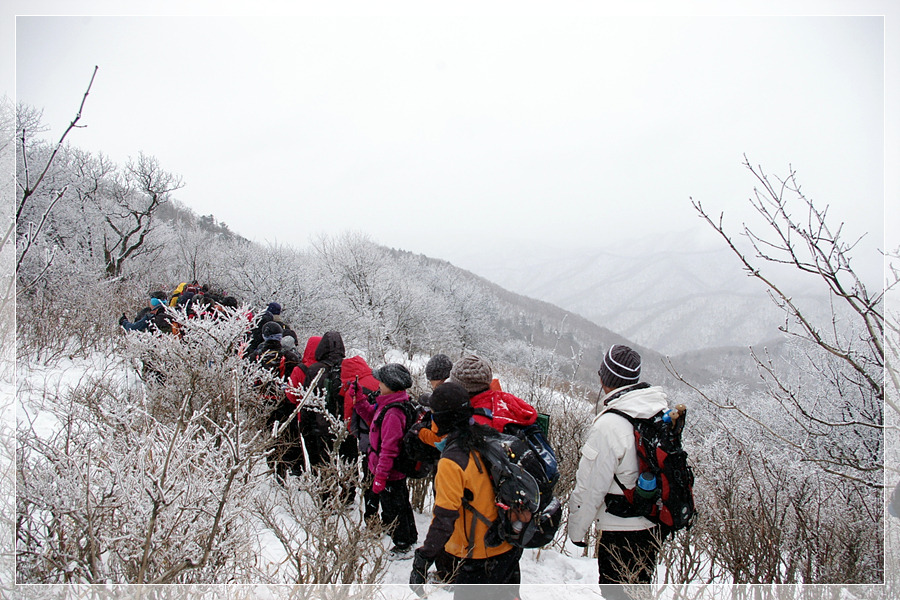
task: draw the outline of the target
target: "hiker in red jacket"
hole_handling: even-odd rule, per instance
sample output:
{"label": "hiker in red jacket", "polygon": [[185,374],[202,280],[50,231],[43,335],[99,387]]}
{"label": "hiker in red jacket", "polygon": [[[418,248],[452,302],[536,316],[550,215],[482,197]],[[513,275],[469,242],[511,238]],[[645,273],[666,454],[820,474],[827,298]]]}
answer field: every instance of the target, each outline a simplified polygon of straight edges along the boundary
{"label": "hiker in red jacket", "polygon": [[[290,375],[290,388],[297,389],[301,388],[306,383],[309,367],[316,362],[315,355],[316,350],[322,338],[321,336],[311,336],[308,339],[300,362]],[[296,404],[299,400],[299,396],[288,389],[288,395],[289,399]]]}
{"label": "hiker in red jacket", "polygon": [[536,423],[538,414],[534,407],[511,393],[492,389],[493,376],[490,362],[475,355],[469,355],[462,358],[454,364],[450,374],[450,380],[459,384],[469,393],[474,411],[474,422],[491,426],[501,432],[507,424],[526,426]]}
{"label": "hiker in red jacket", "polygon": [[[324,371],[314,389],[307,389],[306,393],[320,393],[324,398],[327,412],[333,417],[344,421],[349,415],[345,415],[344,396],[340,375],[342,362],[345,356],[344,342],[339,332],[329,331],[324,334],[316,349],[315,356],[316,362],[309,366],[305,384],[308,388],[319,372]],[[328,419],[322,414],[314,410],[303,408],[300,414],[301,421],[300,427],[307,450],[310,465],[314,466],[326,462],[336,440],[336,433],[332,430]],[[342,441],[338,450],[340,457],[351,463],[355,462],[358,456],[357,440],[348,434]]]}

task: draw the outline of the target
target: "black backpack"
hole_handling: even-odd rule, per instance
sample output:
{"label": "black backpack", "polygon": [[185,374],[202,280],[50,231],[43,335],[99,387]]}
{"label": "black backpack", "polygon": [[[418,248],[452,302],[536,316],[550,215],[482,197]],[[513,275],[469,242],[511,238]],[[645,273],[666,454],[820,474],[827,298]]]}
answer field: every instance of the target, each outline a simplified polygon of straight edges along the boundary
{"label": "black backpack", "polygon": [[258,391],[265,397],[272,399],[279,399],[284,396],[282,386],[285,358],[281,351],[273,349],[267,349],[261,352],[256,353],[255,357],[257,364],[268,371],[273,374],[273,379],[264,381],[257,381]]}
{"label": "black backpack", "polygon": [[475,447],[487,467],[494,489],[498,514],[497,519],[491,522],[464,499],[463,505],[474,514],[472,529],[476,518],[489,526],[484,543],[491,548],[505,541],[516,547],[535,548],[544,546],[552,542],[559,527],[562,515],[561,504],[552,492],[559,475],[549,477],[548,472],[555,471],[555,454],[552,466],[545,464],[546,453],[541,451],[528,441],[527,437],[500,433],[491,428],[485,428],[483,440]]}
{"label": "black backpack", "polygon": [[400,446],[400,452],[394,461],[394,469],[402,473],[409,478],[418,479],[432,475],[436,470],[437,461],[440,457],[440,451],[420,440],[413,426],[422,420],[425,414],[425,409],[409,400],[388,405],[371,425],[380,427],[388,411],[394,407],[403,410],[406,418],[403,437]]}
{"label": "black backpack", "polygon": [[325,407],[329,414],[342,420],[344,416],[343,398],[341,388],[342,384],[341,379],[341,361],[334,365],[329,365],[322,363],[325,370],[322,383],[325,395]]}
{"label": "black backpack", "polygon": [[695,514],[693,491],[694,475],[681,441],[687,407],[679,405],[672,410],[664,410],[649,418],[635,418],[614,408],[607,411],[623,417],[633,424],[640,476],[655,481],[655,489],[645,491],[637,487],[627,488],[615,477],[616,482],[624,494],[608,494],[605,499],[606,511],[610,514],[622,517],[642,516],[659,525],[664,536],[691,525]]}

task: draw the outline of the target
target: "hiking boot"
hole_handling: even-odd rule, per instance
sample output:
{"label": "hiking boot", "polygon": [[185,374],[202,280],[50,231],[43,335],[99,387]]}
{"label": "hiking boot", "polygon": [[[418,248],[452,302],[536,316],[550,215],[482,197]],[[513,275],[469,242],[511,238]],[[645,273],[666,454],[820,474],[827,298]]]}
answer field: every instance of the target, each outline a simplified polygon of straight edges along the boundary
{"label": "hiking boot", "polygon": [[414,553],[414,549],[412,545],[402,546],[395,545],[391,549],[389,553],[388,559],[393,561],[394,560],[403,560],[408,559],[413,557]]}

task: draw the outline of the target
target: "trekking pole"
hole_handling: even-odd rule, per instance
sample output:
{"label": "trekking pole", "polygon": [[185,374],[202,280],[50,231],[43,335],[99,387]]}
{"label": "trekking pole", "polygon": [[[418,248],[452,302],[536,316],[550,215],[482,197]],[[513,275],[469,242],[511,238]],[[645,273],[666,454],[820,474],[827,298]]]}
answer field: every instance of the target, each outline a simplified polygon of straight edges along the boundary
{"label": "trekking pole", "polygon": [[[273,426],[273,438],[281,435],[288,426],[292,419],[296,419],[300,410],[305,406],[306,402],[307,394],[303,394],[305,395],[298,401],[297,405],[291,413],[289,417],[285,419],[283,423],[276,422]],[[314,389],[325,370],[320,370],[309,385],[307,391]]]}

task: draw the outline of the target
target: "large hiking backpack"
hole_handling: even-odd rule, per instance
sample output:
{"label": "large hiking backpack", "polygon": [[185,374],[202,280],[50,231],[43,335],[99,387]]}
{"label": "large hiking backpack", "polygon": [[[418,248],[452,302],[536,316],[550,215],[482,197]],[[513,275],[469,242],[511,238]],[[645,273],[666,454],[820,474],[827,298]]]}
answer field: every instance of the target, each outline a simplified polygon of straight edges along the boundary
{"label": "large hiking backpack", "polygon": [[475,447],[486,466],[494,488],[498,517],[494,521],[490,521],[467,501],[462,502],[466,509],[471,511],[476,519],[485,523],[488,527],[484,543],[491,548],[505,541],[514,546],[526,548],[538,548],[552,542],[561,522],[562,512],[560,502],[553,494],[553,488],[558,478],[558,470],[555,477],[548,477],[548,471],[554,470],[543,461],[546,454],[536,449],[527,436],[509,435],[485,428],[484,440]]}
{"label": "large hiking backpack", "polygon": [[547,484],[552,491],[559,478],[558,460],[547,438],[548,432],[542,425],[549,423],[549,415],[538,415],[544,417],[533,424],[525,426],[510,423],[505,426],[503,433],[516,436],[525,442],[539,458],[543,467]]}
{"label": "large hiking backpack", "polygon": [[270,371],[274,375],[283,379],[285,375],[285,369],[286,359],[282,351],[273,349],[267,349],[257,355],[257,360],[259,365]]}
{"label": "large hiking backpack", "polygon": [[400,408],[404,413],[406,418],[403,437],[401,441],[399,455],[395,458],[393,468],[408,477],[415,479],[423,478],[433,474],[436,470],[437,462],[440,457],[440,451],[420,440],[413,426],[422,421],[425,414],[424,408],[415,404],[410,400],[388,405],[375,420],[372,425],[380,427],[388,411],[393,408]]}
{"label": "large hiking backpack", "polygon": [[[693,491],[694,476],[692,468],[688,463],[687,453],[682,448],[681,437],[685,421],[686,408],[680,404],[673,409],[661,411],[650,418],[635,418],[614,408],[607,411],[621,416],[633,424],[639,467],[639,478],[652,484],[627,488],[615,477],[616,482],[624,494],[608,494],[605,499],[606,511],[610,514],[622,517],[642,516],[659,525],[664,536],[691,525],[695,514]],[[649,489],[655,481],[655,488]]]}
{"label": "large hiking backpack", "polygon": [[[538,412],[527,402],[509,393],[496,390],[480,395],[481,402],[476,402],[481,405],[474,408],[476,422],[493,427],[497,431],[518,437],[526,442],[539,456],[545,468],[546,477],[551,483],[551,488],[559,478],[558,461],[547,439],[550,415]],[[480,404],[486,400],[490,400],[490,407]]]}

